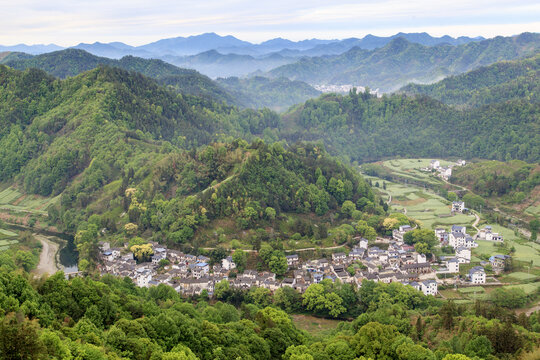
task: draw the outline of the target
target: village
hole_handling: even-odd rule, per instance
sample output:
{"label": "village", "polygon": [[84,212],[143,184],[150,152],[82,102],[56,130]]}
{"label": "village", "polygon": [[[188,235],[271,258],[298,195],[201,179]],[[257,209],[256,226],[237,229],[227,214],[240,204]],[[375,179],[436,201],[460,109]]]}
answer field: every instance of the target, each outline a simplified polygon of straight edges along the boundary
{"label": "village", "polygon": [[[415,229],[409,225],[403,225],[393,231],[391,238],[378,238],[376,243],[370,245],[369,241],[360,237],[355,238],[355,244],[349,252],[334,252],[327,258],[301,260],[298,254],[286,255],[288,268],[287,276],[281,279],[269,271],[259,272],[249,269],[237,274],[236,265],[230,255],[211,266],[209,257],[186,254],[157,243],[151,243],[153,254],[150,261],[138,263],[127,244],[122,248],[111,248],[109,243],[101,242],[101,273],[131,278],[138,287],[149,287],[164,284],[171,286],[178,292],[186,296],[195,296],[205,292],[212,296],[216,284],[224,280],[233,288],[246,289],[253,287],[262,287],[273,291],[281,287],[290,287],[302,293],[312,284],[319,283],[325,279],[362,286],[363,280],[387,283],[399,282],[411,286],[427,295],[437,296],[439,286],[468,286],[486,284],[486,271],[483,266],[489,265],[494,273],[504,270],[511,258],[507,255],[496,255],[469,270],[466,276],[459,277],[461,265],[470,264],[473,249],[477,247],[476,239],[502,243],[504,239],[487,226],[473,237],[466,233],[466,227],[453,225],[449,232],[440,227],[434,231],[440,246],[453,249],[453,254],[430,258],[423,254],[416,252],[414,246],[404,243],[404,235]],[[464,202],[453,202],[452,211],[463,212],[465,208]]]}

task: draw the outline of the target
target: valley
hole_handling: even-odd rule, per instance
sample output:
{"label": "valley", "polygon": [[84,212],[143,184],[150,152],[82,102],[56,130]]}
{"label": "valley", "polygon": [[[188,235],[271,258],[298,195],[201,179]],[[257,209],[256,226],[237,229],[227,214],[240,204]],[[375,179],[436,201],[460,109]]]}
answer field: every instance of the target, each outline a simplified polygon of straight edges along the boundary
{"label": "valley", "polygon": [[[524,32],[510,36],[431,36],[424,32],[327,40],[314,38],[299,41],[277,38],[256,43],[214,33],[166,38],[132,46],[121,41],[81,43],[73,46],[29,45],[0,46],[0,196],[0,359],[191,360],[354,360],[533,360],[540,355],[540,212],[540,102],[538,98],[540,34]],[[194,3],[186,12],[200,11]]]}

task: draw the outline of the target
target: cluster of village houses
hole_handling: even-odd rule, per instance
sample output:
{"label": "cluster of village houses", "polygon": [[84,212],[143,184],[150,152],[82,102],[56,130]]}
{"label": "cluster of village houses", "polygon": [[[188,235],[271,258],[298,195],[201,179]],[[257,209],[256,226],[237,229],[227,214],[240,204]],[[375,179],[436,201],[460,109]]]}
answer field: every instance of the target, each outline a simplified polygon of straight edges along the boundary
{"label": "cluster of village houses", "polygon": [[[357,238],[357,245],[347,254],[343,252],[333,253],[330,259],[326,258],[302,261],[297,254],[287,255],[289,276],[279,280],[274,273],[249,270],[239,273],[234,277],[229,277],[230,273],[236,266],[230,255],[219,263],[210,267],[210,258],[203,256],[197,256],[170,249],[157,243],[152,243],[154,253],[151,262],[137,263],[127,246],[123,248],[111,248],[108,243],[101,243],[101,272],[131,278],[139,287],[148,287],[163,284],[172,286],[177,292],[187,295],[199,295],[205,290],[212,296],[215,285],[223,280],[228,281],[231,287],[246,289],[253,287],[262,287],[273,291],[281,287],[291,287],[302,293],[312,284],[318,283],[325,279],[360,285],[364,279],[385,283],[398,282],[412,286],[427,295],[436,295],[438,291],[437,274],[459,274],[460,264],[471,263],[471,249],[479,245],[465,231],[464,227],[454,225],[449,233],[442,229],[436,229],[436,235],[442,246],[453,246],[455,255],[443,257],[440,262],[429,262],[425,255],[415,252],[414,247],[404,243],[403,237],[406,232],[413,230],[412,226],[404,225],[393,231],[393,239],[383,239],[389,246],[384,250],[376,246],[368,246],[368,239]],[[477,266],[470,270],[466,283],[475,284],[482,284],[486,282],[486,274],[483,267]],[[506,255],[497,255],[489,259],[494,270],[503,268],[508,258]],[[485,227],[478,236],[490,241],[502,241],[501,236],[493,236],[490,227]],[[352,276],[347,269],[353,263],[360,264],[355,268],[355,272]],[[164,267],[159,263],[166,258],[170,264]]]}
{"label": "cluster of village houses", "polygon": [[[444,167],[442,166],[441,165],[439,160],[432,160],[430,163],[429,167],[420,169],[426,171],[431,171],[435,170],[437,172],[437,176],[438,176],[448,181],[449,179],[452,175],[452,169],[454,165],[449,165]],[[458,160],[456,164],[456,165],[461,166],[465,166],[467,161],[463,160]]]}

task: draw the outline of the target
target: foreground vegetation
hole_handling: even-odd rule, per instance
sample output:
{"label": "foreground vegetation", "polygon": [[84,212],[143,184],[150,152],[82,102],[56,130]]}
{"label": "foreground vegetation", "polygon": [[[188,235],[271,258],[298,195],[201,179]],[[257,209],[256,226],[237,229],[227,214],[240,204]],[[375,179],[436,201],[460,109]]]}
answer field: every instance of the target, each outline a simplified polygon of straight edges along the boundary
{"label": "foreground vegetation", "polygon": [[287,313],[300,310],[299,306],[309,309],[316,298],[307,293],[302,297],[290,288],[279,289],[272,297],[265,289],[252,289],[248,291],[216,289],[216,297],[222,301],[209,303],[205,296],[185,302],[172,288],[162,285],[148,289],[136,287],[130,280],[111,277],[66,280],[61,272],[49,278],[30,282],[25,274],[11,270],[12,266],[3,262],[0,275],[0,355],[6,359],[116,359],[121,358],[144,359],[352,359],[460,359],[513,359],[533,350],[540,344],[538,315],[516,317],[502,308],[479,302],[471,310],[451,303],[443,303],[400,284],[378,284],[366,281],[359,290],[324,282],[318,286],[326,288],[327,296],[339,293],[350,294],[345,305],[360,315],[352,321],[340,323],[327,329],[323,338],[298,329]]}

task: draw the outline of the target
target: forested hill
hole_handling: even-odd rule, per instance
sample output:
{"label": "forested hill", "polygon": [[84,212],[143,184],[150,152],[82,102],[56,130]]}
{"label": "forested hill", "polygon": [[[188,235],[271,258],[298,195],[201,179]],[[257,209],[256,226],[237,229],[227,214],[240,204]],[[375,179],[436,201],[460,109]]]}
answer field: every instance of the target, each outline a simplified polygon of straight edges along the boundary
{"label": "forested hill", "polygon": [[428,85],[409,84],[399,91],[410,95],[423,94],[451,105],[477,106],[517,99],[523,99],[537,103],[540,99],[540,52],[534,56],[529,58],[511,61],[505,61],[482,67],[464,74],[449,77],[437,83]]}
{"label": "forested hill", "polygon": [[289,141],[305,140],[314,141],[323,141],[329,152],[342,155],[349,159],[364,162],[399,156],[408,157],[446,157],[483,158],[504,160],[519,159],[529,162],[536,162],[540,160],[540,103],[522,99],[468,110],[459,110],[427,97],[414,98],[403,95],[394,95],[377,98],[366,93],[357,93],[353,90],[348,96],[326,95],[314,100],[309,100],[282,117],[284,123],[282,133]]}
{"label": "forested hill", "polygon": [[478,42],[472,42],[458,46],[442,45],[429,47],[409,42],[402,38],[395,39],[383,47],[369,51],[358,48],[354,48],[340,55],[308,58],[303,58],[295,63],[284,65],[270,71],[269,75],[275,77],[287,77],[291,79],[304,81],[313,84],[349,84],[367,86],[373,89],[378,88],[384,91],[393,91],[410,82],[432,82],[450,75],[462,73],[484,65],[488,65],[503,60],[510,60],[531,55],[540,48],[540,34],[524,33],[518,36],[510,37],[498,37]]}
{"label": "forested hill", "polygon": [[128,162],[140,160],[169,147],[192,148],[214,141],[225,134],[250,138],[251,134],[261,134],[266,127],[277,127],[278,116],[268,111],[256,112],[252,110],[240,112],[233,108],[191,96],[178,94],[159,86],[152,80],[137,73],[132,73],[116,68],[100,67],[75,77],[64,80],[58,80],[39,70],[32,69],[22,72],[0,65],[0,117],[2,124],[0,128],[0,181],[18,179],[26,191],[44,195],[59,194],[80,173],[91,173],[94,177],[82,177],[98,188],[115,178]]}
{"label": "forested hill", "polygon": [[12,53],[3,58],[0,62],[15,69],[22,70],[30,68],[41,69],[54,76],[61,78],[72,77],[102,65],[120,68],[126,70],[135,71],[152,78],[165,85],[171,85],[177,92],[207,97],[217,101],[224,101],[230,104],[236,104],[234,99],[220,86],[209,78],[194,70],[180,68],[161,60],[153,59],[147,59],[131,56],[126,56],[119,60],[96,56],[79,49],[68,49],[35,56],[22,53]]}
{"label": "forested hill", "polygon": [[228,91],[236,100],[244,106],[254,108],[260,108],[267,107],[273,110],[278,111],[287,110],[290,106],[301,103],[311,98],[319,96],[321,92],[315,89],[307,83],[299,81],[292,81],[286,78],[271,79],[258,76],[253,77],[240,79],[236,77],[226,78],[227,79],[219,78],[216,81]]}

